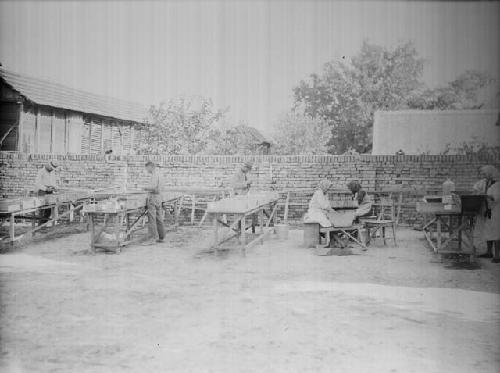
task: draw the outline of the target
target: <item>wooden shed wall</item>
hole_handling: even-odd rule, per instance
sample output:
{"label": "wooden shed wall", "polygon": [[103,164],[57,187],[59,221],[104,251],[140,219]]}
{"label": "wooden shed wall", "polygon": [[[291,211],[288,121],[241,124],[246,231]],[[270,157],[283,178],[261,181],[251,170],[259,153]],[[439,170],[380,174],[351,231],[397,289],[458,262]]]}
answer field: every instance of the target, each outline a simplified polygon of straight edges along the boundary
{"label": "wooden shed wall", "polygon": [[9,151],[18,151],[26,153],[59,154],[102,154],[108,150],[112,150],[114,154],[134,154],[138,145],[135,139],[141,139],[140,133],[137,137],[133,134],[141,127],[132,122],[99,117],[95,115],[78,113],[60,108],[41,106],[27,99],[0,80],[0,140],[6,132],[10,131],[2,143],[0,150]]}
{"label": "wooden shed wall", "polygon": [[108,120],[103,120],[91,117],[86,117],[84,123],[81,127],[81,154],[102,154],[108,150],[112,150],[113,154],[118,155],[134,154],[134,133],[137,131],[132,124]]}
{"label": "wooden shed wall", "polygon": [[0,139],[4,138],[0,149],[7,151],[15,151],[19,149],[17,147],[19,135],[18,119],[19,119],[20,104],[13,102],[0,102]]}
{"label": "wooden shed wall", "polygon": [[21,116],[21,132],[22,136],[20,146],[20,151],[33,153],[56,154],[80,154],[80,147],[83,119],[80,114],[57,109],[48,108],[31,105],[26,107]]}

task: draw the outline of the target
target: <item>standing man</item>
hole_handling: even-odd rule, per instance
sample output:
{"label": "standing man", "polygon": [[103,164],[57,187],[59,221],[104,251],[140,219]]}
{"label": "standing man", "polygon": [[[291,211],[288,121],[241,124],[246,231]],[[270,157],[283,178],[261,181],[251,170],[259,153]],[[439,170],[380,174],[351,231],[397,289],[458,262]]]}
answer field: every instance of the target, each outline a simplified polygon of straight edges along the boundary
{"label": "standing man", "polygon": [[253,163],[247,160],[235,174],[231,180],[230,186],[231,186],[234,195],[247,194],[253,182],[249,178],[248,173],[253,169]]}
{"label": "standing man", "polygon": [[[54,193],[56,190],[56,177],[54,171],[58,166],[54,161],[50,161],[41,169],[40,169],[36,177],[34,190],[36,195],[41,196]],[[41,218],[39,221],[39,226],[49,221],[51,214],[51,208],[41,209]]]}
{"label": "standing man", "polygon": [[150,176],[149,184],[143,189],[149,192],[149,195],[147,199],[148,219],[148,228],[151,238],[145,243],[151,245],[155,242],[163,242],[165,234],[161,209],[162,209],[160,176],[159,175],[155,165],[152,161],[148,161],[145,166],[146,170]]}

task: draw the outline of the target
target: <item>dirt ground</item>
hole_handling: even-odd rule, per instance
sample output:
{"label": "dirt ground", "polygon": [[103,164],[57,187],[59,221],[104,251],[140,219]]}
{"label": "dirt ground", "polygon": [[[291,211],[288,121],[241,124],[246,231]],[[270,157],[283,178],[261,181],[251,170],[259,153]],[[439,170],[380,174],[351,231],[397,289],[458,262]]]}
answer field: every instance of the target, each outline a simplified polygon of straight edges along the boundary
{"label": "dirt ground", "polygon": [[294,230],[286,242],[272,238],[250,250],[244,259],[235,251],[223,256],[195,255],[209,243],[209,231],[192,228],[182,228],[167,235],[167,243],[151,246],[129,246],[119,255],[87,255],[88,233],[82,233],[42,240],[0,256],[1,317],[0,371],[13,372],[402,372],[500,372],[500,266],[482,260],[480,270],[450,269],[436,260],[424,244],[421,232],[401,229],[399,248],[374,245],[366,252],[356,251],[350,256],[316,256],[308,249],[301,248],[302,231]]}

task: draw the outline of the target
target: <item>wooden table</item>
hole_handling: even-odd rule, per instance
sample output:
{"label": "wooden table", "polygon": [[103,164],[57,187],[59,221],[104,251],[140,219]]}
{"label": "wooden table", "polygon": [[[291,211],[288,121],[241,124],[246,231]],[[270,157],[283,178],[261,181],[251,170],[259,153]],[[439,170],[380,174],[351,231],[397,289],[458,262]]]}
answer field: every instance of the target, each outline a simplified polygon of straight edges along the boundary
{"label": "wooden table", "polygon": [[[8,237],[2,237],[1,241],[7,240],[11,245],[25,238],[31,237],[38,231],[43,228],[56,225],[62,218],[67,219],[71,222],[74,220],[74,214],[81,209],[88,202],[89,198],[87,195],[73,200],[67,200],[63,198],[58,199],[59,195],[46,195],[51,197],[52,203],[46,203],[42,205],[30,207],[23,207],[16,209],[13,211],[4,211],[0,212],[0,218],[4,221],[9,221],[9,233]],[[31,221],[31,228],[21,234],[16,236],[16,221],[20,220]],[[45,210],[50,208],[51,212],[51,216],[47,222],[37,226],[36,223],[44,219],[37,213],[41,210]],[[59,215],[59,209],[62,207],[67,207],[67,210],[63,213]],[[44,197],[36,197],[40,199]]]}
{"label": "wooden table", "polygon": [[199,228],[203,225],[208,215],[206,208],[202,207],[210,203],[222,199],[230,195],[232,191],[232,188],[216,187],[204,187],[182,186],[168,186],[161,189],[166,193],[182,193],[183,196],[179,203],[179,214],[186,202],[189,210],[190,208],[190,219],[191,225],[195,224],[196,209],[203,211],[203,215],[198,224]]}
{"label": "wooden table", "polygon": [[[131,234],[136,230],[138,225],[145,217],[147,213],[146,207],[142,207],[142,208],[114,210],[88,211],[90,230],[90,247],[91,253],[95,254],[96,249],[112,250],[116,253],[120,253],[122,247],[132,243]],[[110,244],[104,244],[99,242],[102,234],[107,228],[111,228],[114,239]],[[104,220],[102,224],[99,228],[97,222],[100,217]],[[126,228],[123,232],[123,226],[126,222]],[[137,216],[133,221],[134,215],[139,215]]]}
{"label": "wooden table", "polygon": [[[239,245],[242,256],[246,256],[246,250],[259,242],[262,244],[265,237],[273,228],[269,226],[274,222],[280,197],[276,194],[268,196],[269,198],[254,199],[250,196],[248,208],[242,201],[242,198],[234,197],[226,198],[208,205],[207,211],[208,215],[212,217],[213,227],[213,244],[208,251],[217,253],[220,247],[223,243],[235,237],[239,237]],[[259,230],[257,235],[254,239],[247,243],[246,235],[249,228],[255,233],[255,223],[257,219]],[[226,227],[230,229],[230,234],[225,236],[221,237],[220,232],[220,227]],[[225,219],[228,215],[233,216],[234,220],[231,224],[227,223]],[[248,217],[252,217],[252,223],[249,227],[246,224]],[[254,204],[257,199],[260,202]]]}
{"label": "wooden table", "polygon": [[[90,235],[90,247],[91,253],[95,253],[97,249],[101,249],[105,251],[113,251],[117,254],[121,252],[121,248],[130,244],[135,243],[140,239],[132,239],[133,233],[144,228],[148,211],[147,204],[133,208],[113,209],[85,210],[89,217]],[[161,197],[163,210],[169,206],[174,206],[174,219],[173,226],[177,229],[180,207],[180,202],[183,196],[181,193],[162,193]],[[108,244],[100,242],[101,235],[107,230],[108,228],[112,233],[113,238]],[[98,226],[99,220],[102,220],[102,225]]]}
{"label": "wooden table", "polygon": [[[469,254],[472,263],[475,259],[476,254],[473,239],[474,215],[463,211],[459,205],[447,204],[436,202],[423,202],[417,202],[417,212],[426,215],[430,215],[431,219],[423,226],[423,231],[426,239],[434,252],[442,256],[452,254]],[[455,238],[459,241],[457,249],[448,249],[448,247]],[[464,244],[468,246],[468,251],[462,251]]]}

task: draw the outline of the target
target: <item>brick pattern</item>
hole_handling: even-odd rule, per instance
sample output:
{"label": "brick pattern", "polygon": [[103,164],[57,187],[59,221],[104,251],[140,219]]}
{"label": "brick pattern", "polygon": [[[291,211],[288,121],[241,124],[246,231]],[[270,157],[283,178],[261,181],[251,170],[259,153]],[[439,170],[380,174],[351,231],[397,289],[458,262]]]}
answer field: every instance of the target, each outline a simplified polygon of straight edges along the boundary
{"label": "brick pattern", "polygon": [[[144,169],[144,163],[149,159],[158,163],[164,186],[194,186],[217,187],[227,185],[229,179],[238,167],[247,159],[256,162],[251,176],[257,188],[280,191],[294,190],[290,202],[290,219],[299,221],[307,209],[308,200],[320,178],[329,178],[337,189],[344,189],[347,181],[358,178],[369,192],[393,185],[419,185],[426,188],[439,189],[448,175],[455,181],[457,189],[469,189],[478,178],[478,169],[481,165],[492,164],[500,169],[500,159],[489,157],[443,156],[372,156],[368,155],[356,156],[154,156],[114,156],[107,162],[101,155],[61,155],[55,156],[36,154],[25,154],[2,152],[0,156],[0,187],[4,196],[13,196],[25,194],[32,186],[38,169],[49,159],[57,159],[62,166],[58,172],[62,185],[77,187],[89,187],[96,188],[114,185],[134,187],[144,185],[148,179]],[[418,219],[412,205],[403,208],[403,220],[411,223]],[[413,202],[416,196],[406,196],[405,202]]]}

